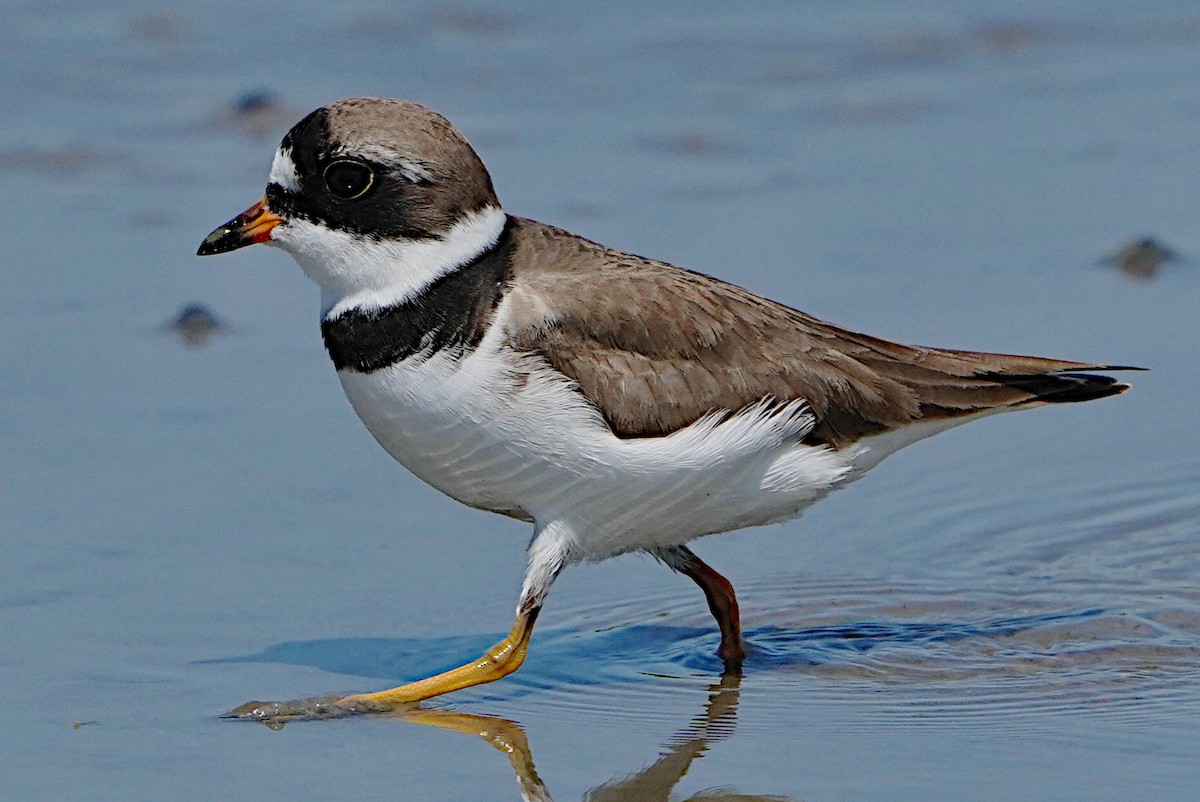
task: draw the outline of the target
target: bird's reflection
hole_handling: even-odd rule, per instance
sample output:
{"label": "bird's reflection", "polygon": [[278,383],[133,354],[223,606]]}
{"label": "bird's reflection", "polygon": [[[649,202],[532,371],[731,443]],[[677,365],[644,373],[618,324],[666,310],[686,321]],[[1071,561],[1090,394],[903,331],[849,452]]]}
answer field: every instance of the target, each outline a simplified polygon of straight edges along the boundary
{"label": "bird's reflection", "polygon": [[[686,774],[694,761],[704,755],[712,744],[733,735],[741,677],[728,675],[709,689],[710,693],[703,712],[663,745],[662,755],[640,772],[599,785],[585,795],[586,802],[667,802],[673,789]],[[552,802],[553,798],[537,774],[531,750],[523,728],[517,722],[493,716],[470,714],[435,708],[418,708],[396,713],[398,717],[410,722],[479,736],[507,755],[518,781],[523,799],[529,802]],[[786,797],[742,794],[725,790],[709,790],[688,798],[685,802],[786,802]]]}

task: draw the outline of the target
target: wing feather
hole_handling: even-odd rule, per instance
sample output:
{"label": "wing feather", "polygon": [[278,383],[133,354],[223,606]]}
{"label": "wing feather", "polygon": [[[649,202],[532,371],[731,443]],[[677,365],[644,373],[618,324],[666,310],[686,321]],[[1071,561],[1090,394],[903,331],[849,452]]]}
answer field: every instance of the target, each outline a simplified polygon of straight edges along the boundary
{"label": "wing feather", "polygon": [[721,281],[660,262],[616,251],[533,221],[517,220],[509,340],[514,349],[536,354],[574,382],[620,437],[667,435],[716,410],[739,410],[766,399],[789,401],[803,397],[818,421],[809,438],[836,447],[919,420],[958,416],[1039,401],[1076,400],[1119,392],[1128,387],[1101,376],[1088,391],[1076,387],[1080,379],[1054,376],[1060,372],[1104,369],[1108,366],[1038,358],[903,345],[843,329]]}

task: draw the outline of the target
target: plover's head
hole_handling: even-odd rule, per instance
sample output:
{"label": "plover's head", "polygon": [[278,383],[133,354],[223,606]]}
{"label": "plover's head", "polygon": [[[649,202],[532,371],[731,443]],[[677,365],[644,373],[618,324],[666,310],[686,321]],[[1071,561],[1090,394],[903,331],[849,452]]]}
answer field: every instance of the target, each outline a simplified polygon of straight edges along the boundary
{"label": "plover's head", "polygon": [[277,245],[290,253],[309,277],[321,285],[327,313],[335,314],[350,308],[375,308],[406,300],[435,279],[471,260],[498,240],[505,221],[485,166],[460,133],[444,117],[419,105],[392,99],[354,98],[317,109],[294,126],[282,140],[271,166],[266,195],[249,210],[212,232],[199,247],[199,255],[221,254],[256,242]]}

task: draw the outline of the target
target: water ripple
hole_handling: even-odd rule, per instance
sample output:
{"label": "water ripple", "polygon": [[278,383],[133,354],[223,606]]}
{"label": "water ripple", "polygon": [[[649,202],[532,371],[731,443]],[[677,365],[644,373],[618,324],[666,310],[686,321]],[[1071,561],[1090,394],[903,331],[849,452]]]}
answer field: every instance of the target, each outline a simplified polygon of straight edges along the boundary
{"label": "water ripple", "polygon": [[[922,721],[995,728],[1001,719],[1015,723],[1065,713],[1118,717],[1127,724],[1161,722],[1165,714],[1200,708],[1200,689],[1194,679],[1200,666],[1200,598],[1190,595],[1098,585],[1083,593],[1077,582],[1018,593],[933,589],[923,585],[827,579],[819,581],[767,580],[747,584],[742,595],[756,606],[743,612],[749,650],[742,693],[759,695],[781,709],[803,710],[807,704],[853,705],[863,726]],[[571,626],[542,633],[527,673],[515,675],[524,707],[550,705],[560,710],[600,711],[612,719],[645,718],[654,697],[700,689],[720,673],[715,632],[701,606],[680,596],[569,611]]]}
{"label": "water ripple", "polygon": [[[1194,544],[1200,527],[1200,504],[1193,494],[1197,471],[1178,470],[1169,478],[1087,489],[1065,482],[1053,490],[1063,498],[1023,527],[989,509],[956,509],[951,539],[971,540],[960,547],[964,558],[947,569],[912,569],[922,580],[897,581],[891,577],[767,575],[738,585],[748,652],[741,694],[780,710],[767,726],[790,727],[814,705],[834,706],[847,728],[919,723],[1018,731],[1064,715],[1097,716],[1147,728],[1200,712],[1200,556]],[[699,594],[686,583],[672,583],[655,595],[568,608],[553,604],[536,634],[526,667],[506,681],[456,694],[452,703],[587,713],[600,725],[675,719],[675,700],[704,692],[721,673],[717,632]],[[236,661],[296,663],[378,680],[378,685],[429,675],[485,650],[502,632],[441,638],[343,639],[277,644]]]}

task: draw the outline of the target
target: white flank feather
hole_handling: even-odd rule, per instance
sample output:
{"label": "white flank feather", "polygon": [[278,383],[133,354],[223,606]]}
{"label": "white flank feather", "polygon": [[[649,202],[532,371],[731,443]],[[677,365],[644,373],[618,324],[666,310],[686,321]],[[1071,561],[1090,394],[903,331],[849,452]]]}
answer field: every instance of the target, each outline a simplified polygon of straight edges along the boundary
{"label": "white flank feather", "polygon": [[627,551],[680,544],[704,535],[791,518],[847,478],[852,466],[835,451],[798,442],[814,423],[803,402],[757,404],[737,414],[716,413],[666,437],[618,439],[571,383],[539,359],[513,352],[504,343],[505,302],[501,304],[494,325],[476,350],[460,359],[443,354],[411,359],[369,374],[342,371],[339,375],[349,399],[368,428],[390,454],[429,484],[466,504],[535,520],[545,550],[564,552],[567,560],[600,559]]}

